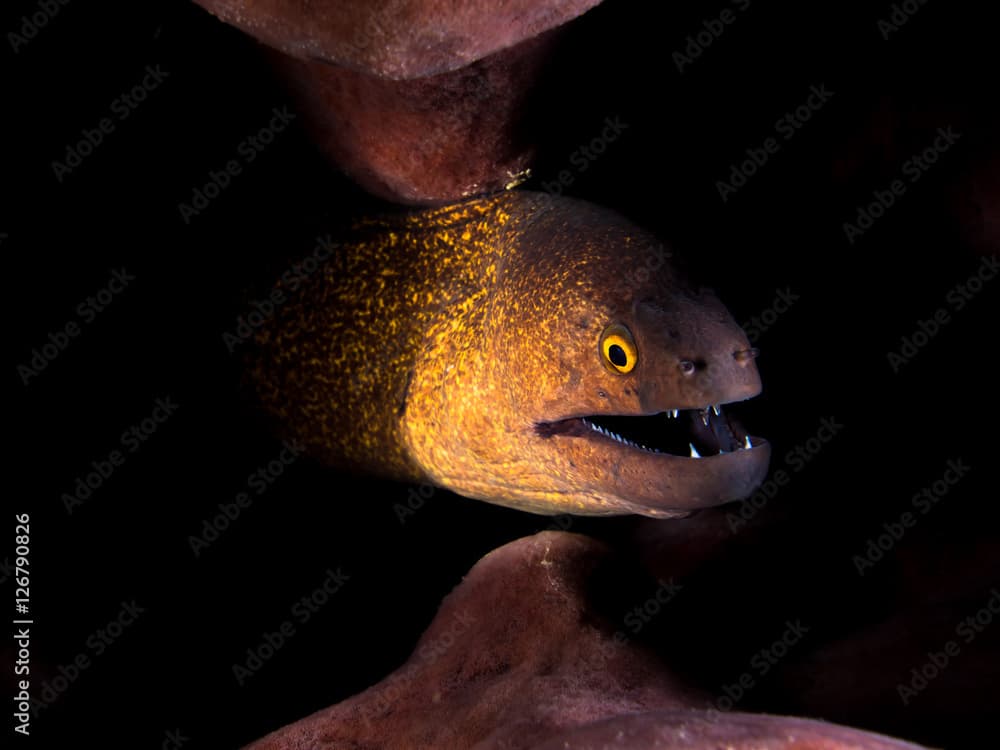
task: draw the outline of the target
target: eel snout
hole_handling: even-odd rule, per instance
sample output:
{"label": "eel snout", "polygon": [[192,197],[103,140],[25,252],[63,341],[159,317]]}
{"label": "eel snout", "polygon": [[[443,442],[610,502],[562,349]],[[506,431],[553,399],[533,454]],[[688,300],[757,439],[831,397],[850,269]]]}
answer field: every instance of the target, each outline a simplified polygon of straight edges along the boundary
{"label": "eel snout", "polygon": [[610,326],[612,341],[621,343],[622,351],[614,351],[614,342],[607,347],[623,366],[608,368],[599,381],[598,399],[586,397],[595,384],[578,385],[573,396],[546,410],[549,416],[535,423],[535,433],[554,462],[556,453],[564,456],[573,482],[621,511],[663,517],[742,499],[764,481],[770,457],[770,446],[764,438],[751,435],[736,416],[740,403],[761,393],[761,381],[755,362],[758,353],[715,295],[708,290],[683,287],[678,283],[654,297],[637,301],[620,325]]}

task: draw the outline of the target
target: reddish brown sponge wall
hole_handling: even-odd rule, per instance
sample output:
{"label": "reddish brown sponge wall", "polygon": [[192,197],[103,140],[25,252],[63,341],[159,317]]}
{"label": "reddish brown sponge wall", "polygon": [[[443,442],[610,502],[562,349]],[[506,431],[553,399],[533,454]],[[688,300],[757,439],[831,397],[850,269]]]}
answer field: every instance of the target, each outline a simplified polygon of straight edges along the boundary
{"label": "reddish brown sponge wall", "polygon": [[431,76],[457,69],[563,24],[599,4],[601,0],[365,0],[322,0],[318,2],[289,3],[282,0],[196,0],[200,6],[272,47],[299,58],[319,60],[383,78],[401,80]]}
{"label": "reddish brown sponge wall", "polygon": [[596,5],[601,0],[568,0],[547,2],[483,0],[472,2],[407,0],[393,2],[331,1],[291,6],[277,1],[199,0],[203,7],[269,45],[272,61],[291,89],[317,144],[324,154],[369,192],[394,202],[418,205],[438,205],[495,192],[522,179],[533,155],[533,142],[524,136],[525,101],[536,87],[563,24]]}
{"label": "reddish brown sponge wall", "polygon": [[381,78],[365,72],[270,51],[269,56],[295,98],[318,149],[367,191],[393,202],[417,205],[443,204],[498,191],[517,181],[531,163],[535,148],[523,125],[527,100],[560,30],[553,30],[457,70],[411,80]]}
{"label": "reddish brown sponge wall", "polygon": [[623,630],[614,628],[592,601],[592,581],[607,564],[608,548],[584,536],[562,532],[544,532],[508,544],[484,556],[445,600],[406,664],[368,690],[279,730],[250,745],[247,750],[291,750],[304,747],[471,748],[494,750],[622,748],[680,748],[699,750],[920,750],[916,745],[822,722],[788,717],[754,715],[717,708],[712,695],[689,688]]}

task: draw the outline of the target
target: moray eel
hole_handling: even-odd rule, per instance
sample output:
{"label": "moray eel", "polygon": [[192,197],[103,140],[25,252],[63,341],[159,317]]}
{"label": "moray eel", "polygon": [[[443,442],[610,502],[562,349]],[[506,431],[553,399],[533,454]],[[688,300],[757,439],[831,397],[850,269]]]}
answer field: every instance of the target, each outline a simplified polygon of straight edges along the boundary
{"label": "moray eel", "polygon": [[464,496],[543,514],[639,514],[666,518],[747,496],[764,479],[771,449],[765,440],[747,435],[724,406],[759,394],[761,386],[750,342],[715,295],[686,281],[669,261],[670,253],[660,242],[616,213],[575,199],[511,190],[493,197],[362,223],[356,241],[342,248],[304,282],[286,290],[288,299],[257,334],[251,371],[262,406],[280,421],[283,431],[324,462],[402,480],[433,483]]}

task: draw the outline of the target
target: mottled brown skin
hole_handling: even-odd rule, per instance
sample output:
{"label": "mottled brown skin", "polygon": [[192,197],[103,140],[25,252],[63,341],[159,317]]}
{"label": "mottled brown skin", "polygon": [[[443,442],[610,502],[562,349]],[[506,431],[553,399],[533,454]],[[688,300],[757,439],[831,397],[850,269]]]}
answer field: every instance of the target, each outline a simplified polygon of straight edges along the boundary
{"label": "mottled brown skin", "polygon": [[313,59],[383,78],[402,80],[431,76],[457,69],[557,27],[599,4],[601,0],[316,0],[312,2],[290,2],[286,0],[194,0],[219,18],[274,48],[301,59]]}
{"label": "mottled brown skin", "polygon": [[527,96],[533,90],[561,29],[546,33],[457,70],[425,78],[402,81],[377,77],[363,72],[274,52],[268,55],[294,97],[315,145],[337,166],[370,193],[393,202],[414,205],[439,205],[499,192],[525,174],[536,150],[524,124]]}
{"label": "mottled brown skin", "polygon": [[319,151],[367,191],[391,202],[413,205],[441,205],[499,192],[523,180],[535,153],[532,97],[544,97],[543,71],[552,58],[556,42],[567,29],[566,22],[597,4],[599,0],[462,0],[323,0],[311,3],[293,3],[274,0],[199,0],[204,7],[268,45],[268,57],[289,89]]}
{"label": "mottled brown skin", "polygon": [[595,605],[594,580],[614,581],[599,568],[606,563],[607,548],[590,538],[561,532],[545,532],[506,544],[482,558],[447,597],[405,664],[369,689],[282,728],[252,743],[248,750],[339,750],[343,748],[434,750],[465,747],[475,750],[601,750],[605,748],[679,750],[921,750],[917,745],[820,721],[712,710],[716,696],[689,686]]}
{"label": "mottled brown skin", "polygon": [[[928,750],[921,746],[876,734],[809,719],[755,714],[681,711],[657,711],[616,717],[560,734],[541,744],[533,746],[532,750],[873,750]],[[476,750],[501,749],[502,745],[478,745]]]}
{"label": "mottled brown skin", "polygon": [[[619,443],[584,427],[575,418],[590,415],[647,415],[747,399],[759,393],[760,382],[753,360],[736,356],[750,348],[745,335],[711,291],[693,288],[673,270],[664,246],[617,214],[579,201],[517,191],[366,226],[368,238],[344,249],[284,306],[259,337],[256,379],[262,401],[290,434],[327,462],[411,481],[431,482],[465,496],[540,513],[675,515],[744,497],[764,479],[770,446],[756,437],[753,448],[699,459],[648,452]],[[635,338],[639,363],[627,375],[613,370],[600,358],[599,338],[610,323],[626,324]],[[697,363],[692,372],[682,369],[683,360]]]}

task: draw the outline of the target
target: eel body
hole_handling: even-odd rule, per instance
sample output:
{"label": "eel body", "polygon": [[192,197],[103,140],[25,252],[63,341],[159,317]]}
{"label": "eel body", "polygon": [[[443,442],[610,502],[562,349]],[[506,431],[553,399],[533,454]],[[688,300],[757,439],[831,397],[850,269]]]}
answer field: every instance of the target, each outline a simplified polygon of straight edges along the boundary
{"label": "eel body", "polygon": [[746,435],[723,405],[755,396],[761,387],[752,349],[744,333],[712,292],[691,285],[676,271],[666,247],[616,213],[576,200],[520,191],[360,224],[356,237],[294,291],[257,335],[252,371],[261,404],[281,423],[283,431],[325,462],[403,480],[432,483],[469,497],[540,513],[682,515],[694,509],[746,497],[764,478],[771,449],[765,440]]}

